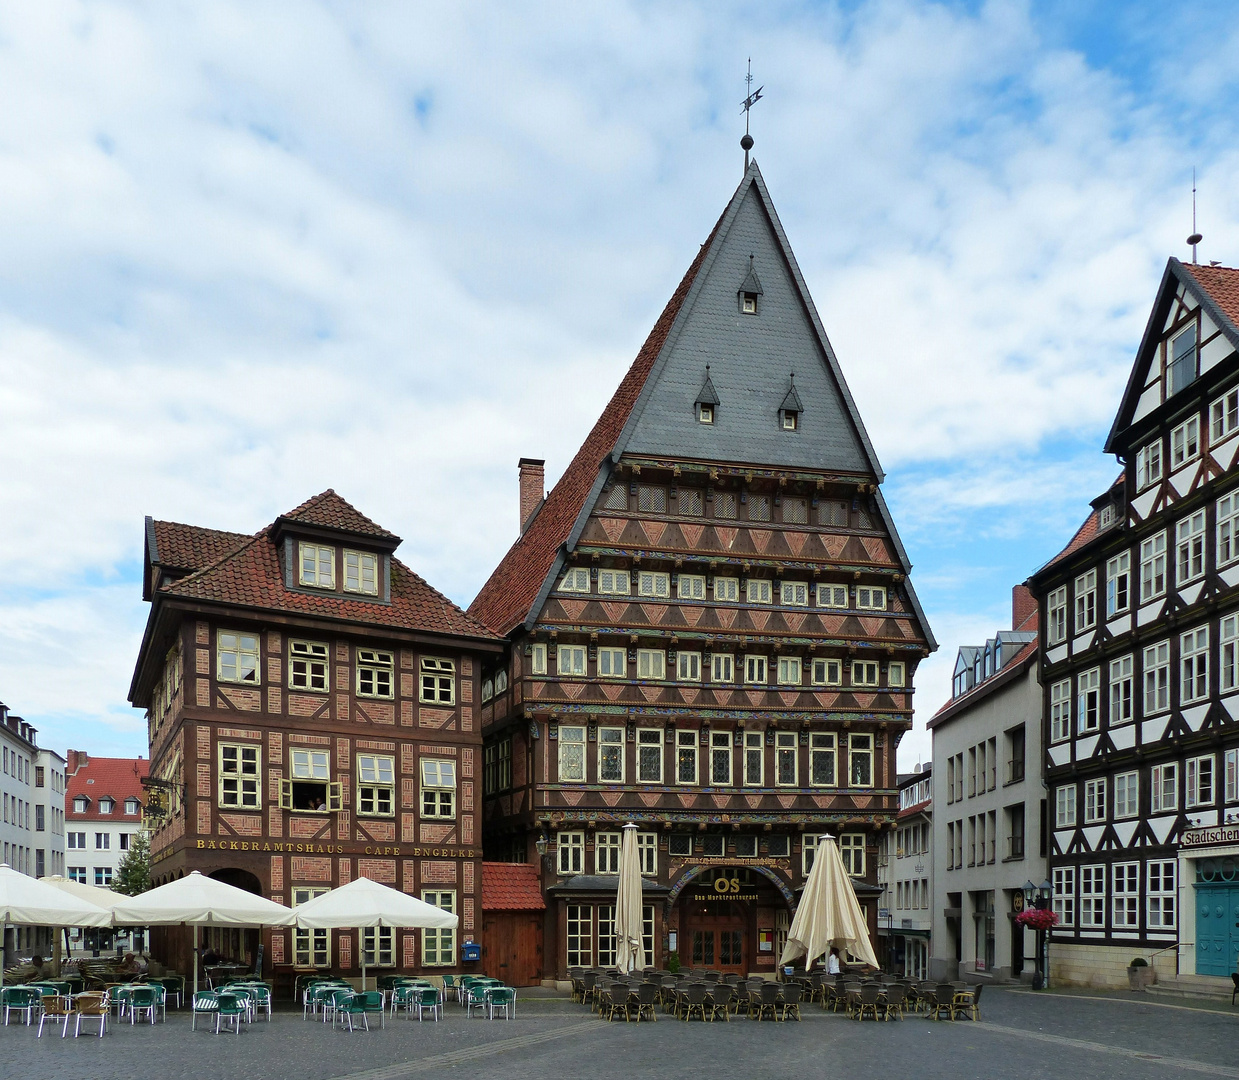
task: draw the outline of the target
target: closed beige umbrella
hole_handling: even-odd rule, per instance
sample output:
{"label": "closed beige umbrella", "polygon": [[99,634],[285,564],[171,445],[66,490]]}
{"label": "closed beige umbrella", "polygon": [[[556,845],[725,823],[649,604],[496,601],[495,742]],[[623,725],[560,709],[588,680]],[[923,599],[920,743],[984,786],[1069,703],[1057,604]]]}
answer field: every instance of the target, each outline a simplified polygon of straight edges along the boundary
{"label": "closed beige umbrella", "polygon": [[850,953],[861,961],[874,967],[879,966],[870,941],[865,917],[843,863],[835,838],[827,833],[819,837],[813,864],[790,928],[779,965],[790,963],[800,956],[806,956],[806,969],[833,946]]}
{"label": "closed beige umbrella", "polygon": [[623,974],[646,967],[643,933],[642,882],[637,841],[637,826],[630,823],[624,826],[619,866],[619,876],[614,924],[616,943],[616,965]]}

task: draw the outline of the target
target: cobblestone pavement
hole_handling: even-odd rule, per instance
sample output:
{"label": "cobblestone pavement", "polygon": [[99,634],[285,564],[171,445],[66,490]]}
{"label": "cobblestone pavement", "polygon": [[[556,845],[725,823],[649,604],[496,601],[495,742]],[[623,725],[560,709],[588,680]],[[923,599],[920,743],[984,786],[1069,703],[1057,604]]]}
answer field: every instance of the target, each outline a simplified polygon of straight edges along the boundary
{"label": "cobblestone pavement", "polygon": [[36,1041],[33,1029],[13,1025],[0,1029],[0,1076],[7,1080],[402,1080],[445,1073],[473,1080],[683,1078],[879,1077],[1017,1080],[1088,1078],[1138,1080],[1189,1076],[1239,1078],[1239,1014],[1135,1000],[988,990],[983,1001],[983,1022],[935,1022],[911,1016],[901,1022],[859,1024],[809,1006],[801,1023],[682,1023],[662,1014],[657,1024],[607,1024],[563,998],[532,998],[522,1002],[514,1021],[466,1019],[458,1007],[449,1003],[442,1023],[389,1020],[386,1029],[349,1034],[286,1012],[244,1028],[240,1036],[191,1030],[187,1013],[170,1013],[166,1025],[112,1026],[106,1038],[61,1039],[51,1029]]}

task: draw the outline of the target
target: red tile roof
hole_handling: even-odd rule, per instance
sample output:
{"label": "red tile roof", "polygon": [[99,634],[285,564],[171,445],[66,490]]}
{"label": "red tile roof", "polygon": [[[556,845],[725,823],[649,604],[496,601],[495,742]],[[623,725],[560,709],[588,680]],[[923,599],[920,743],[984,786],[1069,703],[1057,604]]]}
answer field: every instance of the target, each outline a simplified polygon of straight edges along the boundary
{"label": "red tile roof", "polygon": [[1192,275],[1234,325],[1239,326],[1239,269],[1189,264],[1183,264],[1183,268]]}
{"label": "red tile roof", "polygon": [[[329,593],[315,594],[286,588],[271,525],[210,564],[185,577],[162,585],[158,594],[277,611],[286,611],[363,623],[488,639],[494,635],[393,556],[391,563],[390,603],[383,603]],[[393,535],[370,521],[330,490],[279,520],[290,520],[311,504],[325,511],[321,518],[347,522],[346,528],[355,532],[357,523],[369,522],[375,537],[395,539]]]}
{"label": "red tile roof", "polygon": [[251,538],[247,535],[173,522],[151,521],[155,547],[150,554],[153,562],[165,568],[192,571],[207,566],[235,550]]}
{"label": "red tile roof", "polygon": [[612,451],[626,423],[722,221],[722,215],[673,294],[605,410],[524,534],[514,543],[472,603],[468,612],[498,634],[505,635],[526,619],[562,544],[566,541],[596,479],[603,460]]}
{"label": "red tile roof", "polygon": [[330,488],[308,500],[293,510],[281,516],[280,520],[331,529],[335,529],[355,534],[399,542],[399,538],[367,517]]}
{"label": "red tile roof", "polygon": [[1098,532],[1099,512],[1095,510],[1090,513],[1066,547],[1045,564],[1041,569],[1043,571],[1070,556],[1094,539]]}
{"label": "red tile roof", "polygon": [[[140,804],[145,802],[145,793],[140,781],[149,771],[148,759],[106,758],[89,757],[89,761],[66,779],[66,821],[107,821],[120,823],[140,821],[141,809],[137,815],[124,815],[124,803],[127,798],[137,798]],[[74,813],[73,799],[83,795],[91,800],[86,813]],[[105,795],[111,798],[117,803],[111,814],[100,814],[99,802]]]}
{"label": "red tile roof", "polygon": [[540,887],[537,869],[534,865],[484,862],[482,866],[483,911],[496,911],[544,910],[546,906]]}

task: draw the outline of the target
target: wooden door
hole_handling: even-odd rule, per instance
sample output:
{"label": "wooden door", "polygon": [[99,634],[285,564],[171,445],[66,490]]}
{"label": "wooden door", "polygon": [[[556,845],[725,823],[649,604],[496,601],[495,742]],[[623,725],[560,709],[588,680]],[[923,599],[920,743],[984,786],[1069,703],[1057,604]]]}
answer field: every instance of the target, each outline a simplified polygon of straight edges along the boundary
{"label": "wooden door", "polygon": [[715,903],[703,905],[691,913],[687,930],[686,948],[681,954],[693,968],[747,974],[750,966],[749,950],[751,933],[749,912],[745,904],[733,902],[727,904]]}
{"label": "wooden door", "polygon": [[483,949],[482,965],[484,974],[516,987],[540,985],[543,976],[542,959],[542,912],[491,912],[484,914],[482,939]]}

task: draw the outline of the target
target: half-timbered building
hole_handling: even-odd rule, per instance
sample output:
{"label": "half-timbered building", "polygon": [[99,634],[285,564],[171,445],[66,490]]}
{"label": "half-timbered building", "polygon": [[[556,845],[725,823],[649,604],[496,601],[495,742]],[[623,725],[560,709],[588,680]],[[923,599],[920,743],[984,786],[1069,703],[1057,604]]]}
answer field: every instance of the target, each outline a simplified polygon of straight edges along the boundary
{"label": "half-timbered building", "polygon": [[1187,264],[1171,258],[1165,272],[1105,449],[1123,464],[1123,473],[1099,499],[1069,546],[1031,579],[1041,607],[1042,677],[1054,905],[1061,921],[1052,938],[1051,976],[1064,981],[1124,984],[1129,961],[1140,955],[1167,976],[1228,977],[1239,953],[1239,715],[1239,547],[1235,541],[1239,510],[1239,270]]}
{"label": "half-timbered building", "polygon": [[543,498],[542,461],[521,460],[521,534],[476,598],[468,613],[513,644],[507,663],[486,667],[481,683],[487,858],[535,863],[547,901],[544,975],[562,978],[568,967],[614,961],[614,909],[621,827],[636,822],[645,883],[647,950],[654,962],[771,974],[822,829],[834,831],[876,932],[876,841],[898,812],[895,750],[911,722],[913,673],[935,645],[908,578],[910,566],[881,491],[882,471],[758,169],[752,164],[598,421],[550,494]]}
{"label": "half-timbered building", "polygon": [[[400,540],[328,489],[251,536],[162,521],[146,520],[144,596],[151,606],[129,700],[147,712],[150,748],[147,807],[154,885],[197,870],[294,907],[357,876],[368,876],[459,914],[459,931],[264,931],[210,930],[207,942],[223,955],[252,965],[262,942],[265,974],[286,977],[296,967],[358,974],[364,949],[368,968],[418,972],[459,971],[460,943],[480,935],[480,676],[502,652],[504,644],[394,557]],[[181,971],[189,970],[188,935],[156,929],[154,950]]]}

